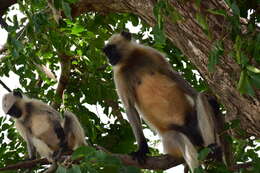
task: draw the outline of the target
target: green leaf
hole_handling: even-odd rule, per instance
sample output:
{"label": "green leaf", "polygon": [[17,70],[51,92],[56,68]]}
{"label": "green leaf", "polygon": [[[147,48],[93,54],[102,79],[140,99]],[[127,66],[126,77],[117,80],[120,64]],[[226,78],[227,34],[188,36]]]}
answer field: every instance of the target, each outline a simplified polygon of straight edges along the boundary
{"label": "green leaf", "polygon": [[126,166],[128,167],[124,167],[124,173],[141,173],[141,170],[135,167],[131,166]]}
{"label": "green leaf", "polygon": [[54,5],[55,9],[61,9],[62,7],[63,0],[54,0]]}
{"label": "green leaf", "polygon": [[244,70],[243,70],[240,75],[240,79],[238,85],[238,90],[239,90],[241,94],[247,94],[251,96],[254,96],[254,91],[251,84],[249,80],[249,78],[246,71]]}
{"label": "green leaf", "polygon": [[102,155],[101,155],[105,163],[109,165],[121,165],[121,162],[117,157],[106,154],[107,153],[102,152]]}
{"label": "green leaf", "polygon": [[70,3],[64,2],[62,4],[62,8],[64,12],[65,16],[71,20],[72,20],[71,13],[71,8],[69,4]]}
{"label": "green leaf", "polygon": [[201,150],[198,155],[198,160],[201,160],[202,161],[206,159],[208,155],[211,151],[211,149],[209,148],[205,148]]}
{"label": "green leaf", "polygon": [[254,74],[250,73],[249,75],[250,77],[250,81],[253,85],[254,86],[259,89],[260,87],[260,75],[258,74]]}
{"label": "green leaf", "polygon": [[95,152],[97,151],[93,148],[88,146],[82,146],[84,147],[80,147],[75,150],[72,155],[72,159],[74,160],[78,158],[90,155]]}
{"label": "green leaf", "polygon": [[67,173],[81,173],[81,170],[79,166],[77,165],[73,165],[73,167],[67,170]]}
{"label": "green leaf", "polygon": [[238,6],[237,5],[235,1],[234,1],[231,6],[231,8],[234,14],[238,16],[240,15],[240,11]]}
{"label": "green leaf", "polygon": [[60,165],[56,171],[56,173],[67,173],[67,172],[66,168],[65,168],[61,166]]}
{"label": "green leaf", "polygon": [[133,25],[134,26],[138,26],[139,24],[139,18],[137,16],[131,15],[130,19]]}
{"label": "green leaf", "polygon": [[195,3],[198,8],[200,7],[201,0],[195,0]]}
{"label": "green leaf", "polygon": [[251,71],[251,72],[260,74],[260,69],[250,65],[249,65],[245,68],[247,68],[247,70]]}
{"label": "green leaf", "polygon": [[207,11],[211,13],[216,15],[220,15],[226,17],[227,15],[226,11],[221,9],[208,9]]}
{"label": "green leaf", "polygon": [[79,1],[80,0],[65,0],[66,2],[71,3],[75,3]]}
{"label": "green leaf", "polygon": [[208,25],[205,17],[199,13],[196,14],[196,19],[199,24],[203,29],[204,30],[208,31]]}
{"label": "green leaf", "polygon": [[240,59],[241,61],[240,62],[243,68],[248,64],[249,60],[246,55],[242,52],[240,55]]}
{"label": "green leaf", "polygon": [[220,57],[223,55],[224,51],[223,42],[218,40],[219,41],[215,41],[213,44],[213,47],[210,53],[209,58],[208,68],[209,72],[213,72],[215,69],[215,65],[217,65]]}
{"label": "green leaf", "polygon": [[183,20],[183,18],[181,14],[176,10],[173,8],[172,9],[170,12],[171,18],[174,23],[175,23],[179,21]]}
{"label": "green leaf", "polygon": [[194,169],[194,173],[204,173],[204,170],[200,167]]}
{"label": "green leaf", "polygon": [[238,35],[237,34],[236,39],[234,46],[235,51],[236,55],[235,53],[236,60],[238,64],[242,64],[241,61],[241,54],[242,40],[240,36]]}
{"label": "green leaf", "polygon": [[85,30],[85,28],[83,26],[79,25],[75,25],[72,27],[71,34],[73,34],[79,36],[81,35],[79,33],[86,31]]}
{"label": "green leaf", "polygon": [[10,125],[6,124],[3,124],[1,130],[4,131],[10,128]]}
{"label": "green leaf", "polygon": [[154,38],[156,46],[157,45],[164,45],[166,41],[166,40],[165,36],[164,31],[159,28],[159,25],[156,25],[153,29]]}
{"label": "green leaf", "polygon": [[206,22],[206,17],[202,15],[199,13],[197,13],[196,16],[196,20],[198,23],[202,28],[204,32],[208,35],[209,34],[209,30],[207,20]]}

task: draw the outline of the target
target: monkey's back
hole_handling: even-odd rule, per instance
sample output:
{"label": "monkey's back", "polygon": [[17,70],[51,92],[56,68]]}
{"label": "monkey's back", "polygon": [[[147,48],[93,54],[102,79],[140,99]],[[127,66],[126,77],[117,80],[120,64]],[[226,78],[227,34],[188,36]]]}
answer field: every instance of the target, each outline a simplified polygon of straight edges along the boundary
{"label": "monkey's back", "polygon": [[173,124],[182,126],[185,122],[187,112],[191,108],[186,96],[178,85],[166,76],[157,72],[152,74],[148,74],[144,75],[141,79],[141,84],[136,87],[137,105],[138,109],[145,120],[159,131],[159,133],[163,133],[171,128],[172,123]]}

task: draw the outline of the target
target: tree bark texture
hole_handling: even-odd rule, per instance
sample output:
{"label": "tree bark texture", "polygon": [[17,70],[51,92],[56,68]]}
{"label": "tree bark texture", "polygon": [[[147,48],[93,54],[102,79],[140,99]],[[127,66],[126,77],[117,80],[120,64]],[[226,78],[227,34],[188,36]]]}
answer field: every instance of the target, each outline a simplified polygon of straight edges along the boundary
{"label": "tree bark texture", "polygon": [[[222,16],[209,13],[207,10],[212,9],[221,9],[227,11],[229,15],[233,15],[230,10],[223,0],[212,0],[202,1],[199,7],[195,5],[195,1],[193,0],[188,1],[174,0],[169,0],[170,3],[177,12],[182,15],[183,20],[174,22],[169,18],[166,18],[165,23],[165,31],[167,36],[184,54],[196,67],[204,79],[206,80],[213,92],[224,106],[228,113],[227,112],[226,120],[240,119],[242,128],[250,134],[260,138],[260,90],[256,91],[256,96],[253,98],[249,96],[241,95],[236,88],[241,70],[239,66],[229,54],[233,47],[234,43],[229,39],[230,26],[229,22]],[[156,25],[156,20],[153,14],[153,8],[156,3],[156,0],[80,0],[72,6],[72,16],[76,17],[81,14],[92,11],[93,12],[98,12],[104,15],[111,12],[126,13],[133,13],[140,17],[144,21],[151,26]],[[223,40],[225,51],[218,64],[214,72],[210,73],[207,68],[208,64],[208,58],[214,42],[217,40]],[[196,20],[196,16],[198,13],[206,17],[206,20],[209,27],[209,31],[212,36],[211,39],[204,33],[202,28]],[[1,4],[7,4],[8,0],[0,0]],[[6,9],[0,8],[0,15],[1,11]]]}

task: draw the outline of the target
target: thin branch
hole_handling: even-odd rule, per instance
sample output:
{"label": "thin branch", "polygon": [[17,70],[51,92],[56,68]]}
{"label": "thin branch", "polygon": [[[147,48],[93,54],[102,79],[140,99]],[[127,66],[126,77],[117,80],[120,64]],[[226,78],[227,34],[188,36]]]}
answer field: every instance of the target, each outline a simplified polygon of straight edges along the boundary
{"label": "thin branch", "polygon": [[[67,87],[70,75],[71,65],[71,57],[67,55],[63,54],[62,54],[58,57],[60,57],[61,70],[61,74],[59,80],[58,85],[56,89],[56,94],[58,98],[62,99],[63,97],[63,93],[66,88]],[[55,109],[59,108],[61,104],[54,101],[52,104],[52,107]]]}
{"label": "thin branch", "polygon": [[6,85],[5,84],[2,80],[0,80],[0,84],[9,92],[12,92],[12,90]]}
{"label": "thin branch", "polygon": [[38,64],[35,62],[32,63],[42,72],[49,78],[54,80],[57,81],[55,74],[53,73],[52,72],[49,68],[44,65],[40,64]]}
{"label": "thin branch", "polygon": [[114,115],[117,117],[121,124],[124,124],[124,119],[121,112],[118,102],[115,100],[105,100],[105,101],[112,109],[113,116]]}

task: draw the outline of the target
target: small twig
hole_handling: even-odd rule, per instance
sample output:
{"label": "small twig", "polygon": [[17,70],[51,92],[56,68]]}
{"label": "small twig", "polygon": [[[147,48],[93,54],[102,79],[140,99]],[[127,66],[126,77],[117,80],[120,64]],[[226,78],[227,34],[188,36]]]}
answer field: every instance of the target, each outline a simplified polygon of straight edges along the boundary
{"label": "small twig", "polygon": [[5,84],[2,80],[0,80],[0,84],[9,92],[12,92],[12,90],[6,85]]}

